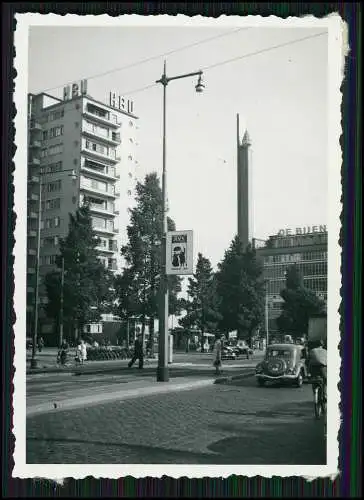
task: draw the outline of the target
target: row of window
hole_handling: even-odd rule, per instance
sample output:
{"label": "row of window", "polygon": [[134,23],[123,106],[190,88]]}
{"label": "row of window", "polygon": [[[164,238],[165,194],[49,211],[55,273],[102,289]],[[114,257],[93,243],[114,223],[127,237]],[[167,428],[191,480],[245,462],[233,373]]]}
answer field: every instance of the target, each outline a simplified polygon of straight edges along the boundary
{"label": "row of window", "polygon": [[117,263],[116,259],[111,258],[99,257],[99,260],[103,263],[105,267],[111,270],[117,270]]}
{"label": "row of window", "polygon": [[43,167],[41,167],[40,172],[42,174],[46,174],[53,173],[61,171],[63,167],[63,163],[62,161],[58,161],[47,165]]}
{"label": "row of window", "polygon": [[48,122],[56,120],[64,117],[64,109],[60,109],[62,110],[53,111],[46,115],[45,116],[45,121]]}
{"label": "row of window", "polygon": [[309,261],[318,260],[327,261],[327,251],[314,251],[308,252],[286,254],[272,255],[264,257],[264,261],[265,265],[275,263],[291,263],[301,261]]}
{"label": "row of window", "polygon": [[[306,277],[308,278],[304,278],[304,286],[308,289],[316,292],[327,293],[327,277],[318,277],[310,278]],[[285,278],[277,278],[279,279],[269,281],[268,290],[268,294],[274,294],[278,295],[281,290],[285,288]]]}
{"label": "row of window", "polygon": [[56,192],[61,190],[62,188],[62,182],[59,178],[58,180],[53,181],[42,185],[42,188],[43,192]]}
{"label": "row of window", "polygon": [[48,130],[43,131],[43,140],[51,139],[52,138],[62,136],[64,132],[64,126],[62,125],[60,126],[54,127]]}
{"label": "row of window", "polygon": [[114,222],[113,220],[109,220],[101,217],[94,217],[93,215],[92,220],[92,227],[96,229],[105,229],[113,231],[114,229]]}
{"label": "row of window", "polygon": [[96,143],[92,141],[86,140],[85,142],[85,146],[87,150],[93,151],[106,156],[110,156],[112,158],[116,158],[116,149]]}
{"label": "row of window", "polygon": [[81,180],[81,188],[91,188],[99,191],[106,192],[113,194],[115,193],[115,186],[112,184],[98,180],[93,179],[86,177],[82,177]]}
{"label": "row of window", "polygon": [[45,157],[54,155],[59,154],[61,154],[63,151],[63,144],[56,144],[58,145],[54,145],[47,147],[49,148],[43,148],[41,152],[41,158],[45,158]]}
{"label": "row of window", "polygon": [[60,198],[57,198],[53,199],[42,201],[42,211],[46,210],[59,209],[60,209],[61,201],[61,199]]}
{"label": "row of window", "polygon": [[57,216],[55,217],[46,219],[41,221],[41,229],[50,229],[60,227],[61,223],[61,220],[59,216]]}
{"label": "row of window", "polygon": [[[321,262],[303,262],[296,264],[302,276],[327,276],[327,262]],[[283,265],[275,265],[273,266],[265,267],[264,274],[266,278],[283,278],[285,275],[289,266]]]}
{"label": "row of window", "polygon": [[40,259],[40,264],[43,265],[55,265],[56,263],[56,261],[57,255],[48,255],[46,256],[41,256]]}
{"label": "row of window", "polygon": [[117,252],[117,243],[115,240],[102,238],[100,239],[99,248],[109,249],[108,250]]}
{"label": "row of window", "polygon": [[41,238],[40,243],[41,247],[48,246],[58,246],[59,244],[59,240],[60,240],[59,236],[55,236],[51,237]]}

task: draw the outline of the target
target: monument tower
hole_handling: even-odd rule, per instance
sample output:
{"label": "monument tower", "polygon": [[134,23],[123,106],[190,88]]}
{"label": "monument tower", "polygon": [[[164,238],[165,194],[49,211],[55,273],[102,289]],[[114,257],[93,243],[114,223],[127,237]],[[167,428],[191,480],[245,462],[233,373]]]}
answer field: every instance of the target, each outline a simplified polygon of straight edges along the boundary
{"label": "monument tower", "polygon": [[251,184],[252,177],[251,168],[251,155],[250,150],[251,142],[247,131],[246,129],[241,140],[241,135],[239,120],[239,114],[237,114],[237,207],[238,215],[237,219],[238,225],[238,230],[237,232],[245,250],[252,238],[252,207]]}

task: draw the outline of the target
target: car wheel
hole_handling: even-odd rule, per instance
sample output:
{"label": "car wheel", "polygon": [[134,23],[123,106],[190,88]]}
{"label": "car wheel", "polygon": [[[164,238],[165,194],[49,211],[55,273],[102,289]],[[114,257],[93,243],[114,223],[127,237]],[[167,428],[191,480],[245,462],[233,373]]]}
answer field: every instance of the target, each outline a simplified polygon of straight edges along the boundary
{"label": "car wheel", "polygon": [[265,385],[265,380],[263,379],[258,379],[258,384],[261,388],[262,387]]}
{"label": "car wheel", "polygon": [[295,381],[295,383],[296,387],[300,388],[301,387],[303,383],[303,379],[302,372],[299,372],[298,376]]}

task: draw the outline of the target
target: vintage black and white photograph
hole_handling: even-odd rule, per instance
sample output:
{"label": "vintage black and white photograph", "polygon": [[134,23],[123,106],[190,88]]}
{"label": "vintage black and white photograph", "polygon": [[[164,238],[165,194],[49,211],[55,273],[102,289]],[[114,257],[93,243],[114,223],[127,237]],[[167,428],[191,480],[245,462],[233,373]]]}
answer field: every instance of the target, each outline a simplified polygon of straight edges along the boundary
{"label": "vintage black and white photograph", "polygon": [[338,245],[341,206],[340,89],[345,63],[345,27],[339,16],[301,18],[130,16],[97,16],[17,14],[15,102],[16,106],[15,207],[17,218],[15,253],[15,390],[14,394],[15,474],[19,477],[68,477],[172,474],[209,476],[237,474],[326,476],[337,472],[339,415],[339,327],[340,249]]}

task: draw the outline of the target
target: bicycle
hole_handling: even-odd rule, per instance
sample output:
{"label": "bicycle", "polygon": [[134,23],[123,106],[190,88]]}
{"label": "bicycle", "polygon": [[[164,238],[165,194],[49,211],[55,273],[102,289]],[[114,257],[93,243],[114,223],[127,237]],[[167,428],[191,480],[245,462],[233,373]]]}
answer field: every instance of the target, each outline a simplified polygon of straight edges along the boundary
{"label": "bicycle", "polygon": [[322,377],[318,377],[312,381],[313,392],[314,398],[314,411],[316,419],[320,419],[323,414],[326,414],[326,399],[324,395],[324,382]]}

